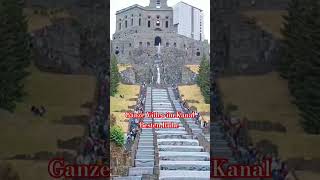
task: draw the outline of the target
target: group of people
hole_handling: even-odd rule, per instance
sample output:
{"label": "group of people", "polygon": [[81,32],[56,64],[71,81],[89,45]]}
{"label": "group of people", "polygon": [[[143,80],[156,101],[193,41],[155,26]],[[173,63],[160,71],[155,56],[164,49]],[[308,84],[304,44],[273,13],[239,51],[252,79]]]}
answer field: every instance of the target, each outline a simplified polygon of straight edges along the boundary
{"label": "group of people", "polygon": [[228,138],[230,145],[234,152],[235,156],[239,163],[248,164],[259,164],[265,159],[272,159],[271,165],[272,175],[272,180],[287,180],[289,172],[287,164],[283,161],[281,161],[277,154],[273,153],[265,154],[257,148],[252,145],[247,143],[248,138],[247,127],[248,120],[246,118],[242,119],[236,118],[232,118],[224,114],[222,106],[222,102],[220,100],[219,92],[218,87],[215,80],[213,81],[212,88],[213,94],[211,97],[211,101],[213,108],[213,112],[215,116],[223,124],[226,135]]}
{"label": "group of people", "polygon": [[107,143],[108,134],[107,117],[105,109],[105,102],[106,98],[105,87],[104,88],[105,84],[103,81],[100,85],[101,86],[100,91],[98,104],[94,113],[92,117],[89,121],[88,128],[88,135],[83,143],[82,147],[80,150],[76,159],[77,164],[102,164],[106,163],[108,159],[107,154],[107,147],[108,147]]}
{"label": "group of people", "polygon": [[172,87],[176,100],[180,99],[179,100],[179,102],[184,112],[182,113],[189,113],[187,114],[194,113],[196,114],[195,121],[195,123],[199,125],[201,128],[205,128],[204,129],[209,127],[209,125],[207,121],[202,118],[200,112],[194,111],[196,110],[191,110],[191,108],[189,107],[187,102],[181,98],[178,88],[178,86],[173,84],[172,83]]}
{"label": "group of people", "polygon": [[247,124],[248,122],[246,118],[241,119],[237,118],[231,118],[230,116],[222,115],[217,118],[218,121],[222,122],[224,131],[226,135],[227,139],[237,161],[242,164],[252,165],[257,164],[261,164],[263,160],[272,159],[271,165],[272,171],[272,180],[285,180],[289,172],[287,164],[285,162],[281,161],[279,157],[274,153],[270,153],[266,154],[261,151],[257,148],[252,145],[246,142],[248,138],[246,131],[247,131]]}
{"label": "group of people", "polygon": [[40,117],[44,116],[47,111],[45,107],[44,106],[40,106],[39,108],[33,105],[32,105],[30,110],[31,112],[31,114],[32,112],[34,116],[40,116]]}
{"label": "group of people", "polygon": [[[143,119],[133,118],[129,120],[129,129],[127,133],[126,142],[126,149],[130,149],[131,146],[134,141],[139,133],[140,130],[139,125],[140,121]],[[135,107],[134,111],[135,115],[137,113],[145,113],[144,110],[144,106],[146,98],[146,85],[147,84],[143,83],[140,90],[140,95],[137,101],[136,107]]]}

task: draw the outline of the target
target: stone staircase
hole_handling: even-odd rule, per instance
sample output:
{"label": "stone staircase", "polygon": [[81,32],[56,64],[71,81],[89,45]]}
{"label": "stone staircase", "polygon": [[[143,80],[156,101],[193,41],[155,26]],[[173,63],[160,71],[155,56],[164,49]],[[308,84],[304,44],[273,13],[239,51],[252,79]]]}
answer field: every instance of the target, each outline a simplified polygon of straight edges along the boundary
{"label": "stone staircase", "polygon": [[[159,180],[168,180],[191,179],[195,180],[210,179],[210,155],[208,152],[204,152],[204,148],[200,146],[198,140],[194,139],[192,135],[188,134],[180,119],[176,118],[169,118],[165,119],[155,119],[155,123],[165,121],[178,123],[180,128],[170,129],[156,129],[157,141],[157,147],[159,151]],[[153,110],[157,112],[170,112],[183,111],[179,102],[175,100],[173,90],[170,88],[167,89],[153,89],[152,94],[153,106]],[[200,132],[201,130],[199,127],[194,130]]]}
{"label": "stone staircase", "polygon": [[234,158],[233,153],[225,134],[223,131],[223,126],[221,122],[216,122],[216,121],[211,123],[210,132],[211,137],[213,138],[213,143],[212,141],[213,147],[211,148],[213,148],[212,152],[213,158],[222,158],[227,159],[230,161],[228,162],[232,164],[236,163],[236,160]]}
{"label": "stone staircase", "polygon": [[[179,128],[168,128],[142,129],[138,142],[138,146],[134,162],[134,167],[129,168],[128,176],[124,177],[112,177],[116,180],[131,180],[154,179],[156,178],[162,180],[210,180],[210,154],[204,151],[203,147],[199,145],[199,141],[193,136],[198,133],[202,133],[202,129],[197,126],[192,119],[186,120],[194,135],[188,133],[179,118],[145,118],[143,123],[155,123],[170,122],[179,124]],[[167,111],[172,113],[183,110],[179,102],[175,100],[173,92],[171,88],[165,89],[157,89],[148,87],[145,106],[145,112],[151,112],[151,111],[165,114]]]}
{"label": "stone staircase", "polygon": [[[152,179],[144,176],[150,175],[154,175],[155,156],[154,135],[154,130],[152,129],[141,129],[141,132],[138,141],[138,145],[137,150],[135,155],[134,166],[129,168],[128,176],[124,177],[113,177],[114,180],[133,180]],[[151,98],[152,98],[151,94],[152,94],[150,86],[149,88],[148,86],[147,90],[145,106],[145,112],[151,112],[152,110]],[[145,118],[143,123],[151,123],[153,122],[152,118]]]}

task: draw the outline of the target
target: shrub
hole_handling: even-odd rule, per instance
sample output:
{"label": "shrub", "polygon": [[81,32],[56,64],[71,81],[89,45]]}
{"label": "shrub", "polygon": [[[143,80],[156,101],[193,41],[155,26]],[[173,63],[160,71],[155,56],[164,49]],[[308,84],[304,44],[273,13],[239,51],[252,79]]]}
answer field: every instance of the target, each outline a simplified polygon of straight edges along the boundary
{"label": "shrub", "polygon": [[112,128],[111,126],[111,141],[115,142],[118,146],[123,146],[124,144],[124,133],[121,127],[117,126],[113,126]]}

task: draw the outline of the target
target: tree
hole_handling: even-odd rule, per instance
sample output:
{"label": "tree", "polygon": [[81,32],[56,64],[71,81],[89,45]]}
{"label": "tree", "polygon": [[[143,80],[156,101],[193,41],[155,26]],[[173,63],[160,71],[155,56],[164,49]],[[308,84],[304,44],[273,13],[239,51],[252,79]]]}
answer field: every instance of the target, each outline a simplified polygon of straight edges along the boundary
{"label": "tree", "polygon": [[28,74],[29,74],[26,69],[29,66],[31,58],[30,41],[30,37],[28,33],[28,27],[26,18],[23,14],[23,5],[22,1],[16,0],[2,0],[0,3],[0,71],[0,108],[2,108],[13,112],[16,106],[16,103],[22,100],[22,99],[25,94],[23,81]]}
{"label": "tree", "polygon": [[320,6],[319,1],[309,0],[292,0],[289,7],[287,16],[285,16],[286,23],[282,31],[284,38],[284,56],[282,60],[282,64],[280,69],[283,75],[288,79],[290,91],[295,98],[294,102],[301,112],[302,124],[306,132],[316,134],[320,134],[320,56]]}
{"label": "tree", "polygon": [[117,93],[117,88],[119,84],[120,80],[120,76],[117,64],[117,60],[115,56],[112,56],[111,60],[110,71],[110,78],[111,76],[110,85],[110,95],[113,96]]}
{"label": "tree", "polygon": [[209,62],[205,56],[204,55],[200,63],[199,72],[197,79],[197,83],[200,88],[201,91],[206,103],[210,103],[210,66]]}

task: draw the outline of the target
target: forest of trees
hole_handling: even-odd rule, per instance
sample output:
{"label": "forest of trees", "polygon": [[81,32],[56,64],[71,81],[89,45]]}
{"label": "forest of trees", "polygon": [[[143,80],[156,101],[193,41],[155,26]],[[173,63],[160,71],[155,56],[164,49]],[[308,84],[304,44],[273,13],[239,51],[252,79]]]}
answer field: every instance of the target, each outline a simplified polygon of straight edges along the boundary
{"label": "forest of trees", "polygon": [[301,121],[304,128],[307,133],[320,134],[320,1],[316,0],[291,0],[288,9],[288,14],[284,17],[285,21],[284,28],[281,30],[284,37],[283,42],[283,57],[281,63],[280,69],[282,76],[288,79],[290,92],[294,97],[294,102],[298,107],[301,113]]}
{"label": "forest of trees", "polygon": [[23,1],[15,0],[2,0],[0,3],[0,108],[8,110],[12,112],[15,110],[16,104],[18,102],[20,102],[25,94],[24,89],[24,85],[23,81],[28,74],[27,67],[29,66],[31,59],[30,41],[30,37],[28,33],[28,26],[26,17],[23,14]]}
{"label": "forest of trees", "polygon": [[205,103],[209,104],[210,102],[210,66],[209,62],[205,56],[204,55],[200,63],[199,72],[197,79],[197,83],[201,90],[203,97],[204,95]]}

